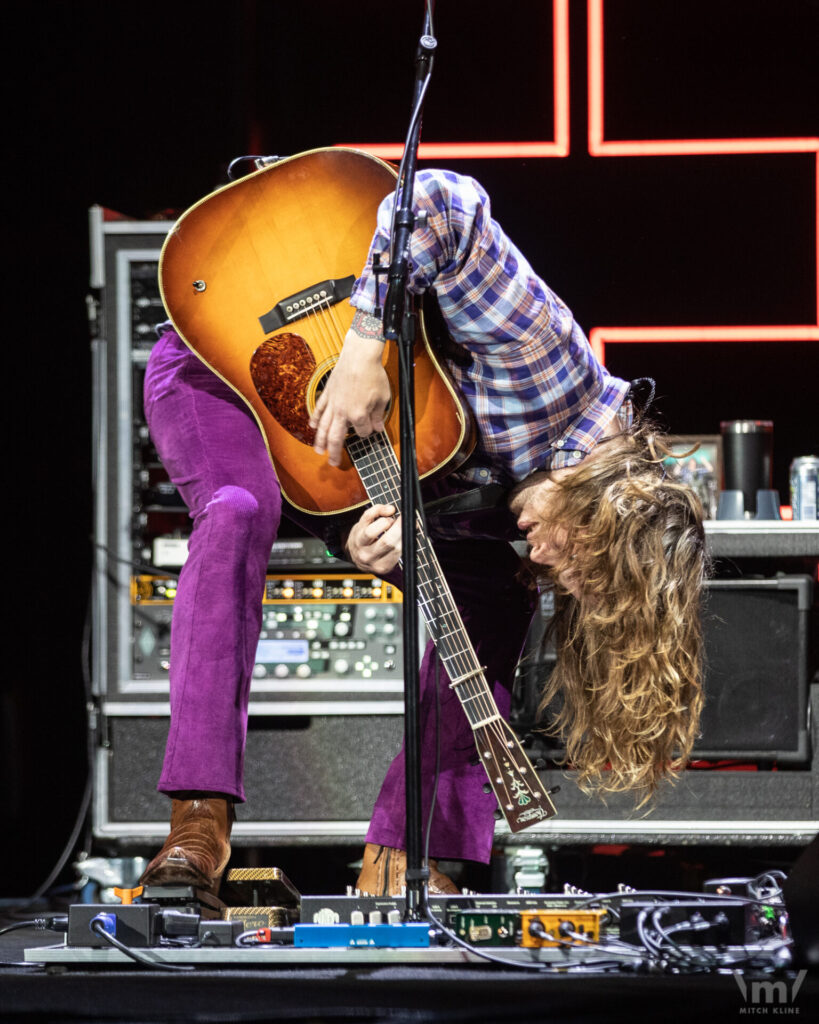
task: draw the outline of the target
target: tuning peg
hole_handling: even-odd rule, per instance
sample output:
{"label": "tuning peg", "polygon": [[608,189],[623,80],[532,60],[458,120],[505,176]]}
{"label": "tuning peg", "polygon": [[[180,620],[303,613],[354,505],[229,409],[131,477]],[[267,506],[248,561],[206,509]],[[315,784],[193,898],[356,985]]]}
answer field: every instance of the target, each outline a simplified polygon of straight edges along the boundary
{"label": "tuning peg", "polygon": [[496,808],[494,812],[493,812],[495,820],[500,820],[503,818],[503,814],[500,808]]}
{"label": "tuning peg", "polygon": [[491,784],[487,782],[486,784],[485,782],[482,788],[484,793],[488,794],[492,792],[492,788]]}

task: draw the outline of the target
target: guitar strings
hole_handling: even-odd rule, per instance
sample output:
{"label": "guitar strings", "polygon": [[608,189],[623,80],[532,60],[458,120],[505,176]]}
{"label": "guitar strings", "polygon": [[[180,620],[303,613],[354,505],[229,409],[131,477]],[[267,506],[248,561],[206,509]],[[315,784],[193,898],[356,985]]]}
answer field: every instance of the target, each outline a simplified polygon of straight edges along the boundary
{"label": "guitar strings", "polygon": [[[513,812],[517,797],[513,794],[503,765],[504,761],[512,762],[518,771],[509,777],[521,779],[524,791],[537,801],[543,801],[543,794],[532,785],[538,781],[524,754],[517,761],[509,749],[504,723],[491,695],[486,693],[485,679],[483,690],[476,691],[477,679],[462,683],[462,690],[474,692],[459,692],[464,711],[472,725],[479,753],[484,755],[480,761],[505,812]],[[362,479],[374,501],[386,501],[400,508],[395,476],[394,453],[385,436],[372,435],[371,438],[356,438],[349,443],[355,450],[353,457]],[[449,641],[456,631],[446,635],[437,630],[429,615],[424,614],[449,675],[458,678],[460,670],[453,671],[449,663],[470,652],[472,647],[453,649]],[[454,603],[445,581],[439,577],[438,582],[429,580],[429,555],[427,539],[423,537],[419,557],[419,575],[421,587],[438,584],[450,602]],[[482,704],[478,711],[468,703],[473,698]],[[425,611],[429,604],[428,598],[420,602]],[[450,611],[443,611],[446,618],[454,617]],[[474,675],[483,675],[479,665]],[[488,720],[483,724],[475,724],[481,719]],[[473,665],[478,665],[472,653]]]}
{"label": "guitar strings", "polygon": [[334,300],[332,296],[326,296],[305,309],[304,313],[295,320],[305,320],[310,326],[310,348],[319,363],[339,355],[342,347],[345,333],[340,321]]}
{"label": "guitar strings", "polygon": [[336,354],[340,354],[344,339],[344,333],[335,305],[331,304],[328,298],[327,305],[327,309],[330,315],[329,317],[334,336],[335,348]]}
{"label": "guitar strings", "polygon": [[[429,627],[437,645],[444,648],[443,658],[456,664],[454,678],[469,677],[460,684],[464,696],[459,695],[473,724],[482,720],[490,720],[499,714],[493,700],[487,700],[485,692],[478,687],[472,677],[483,671],[471,649],[454,649],[451,642],[464,628],[459,615],[444,609],[443,616],[448,634],[434,628],[438,624],[429,607],[430,603],[428,594],[420,603]],[[369,456],[375,454],[374,444],[357,444],[367,468],[371,470],[375,464],[377,481],[381,492],[399,509],[400,497],[397,483],[400,479],[400,468],[391,445],[383,434],[379,438],[381,442],[381,458],[376,461]],[[340,323],[335,310],[328,300],[313,308],[307,315],[330,353],[333,341],[342,342]],[[443,579],[437,560],[426,544],[422,544],[419,568],[423,584],[428,588],[433,581],[430,572],[429,558],[434,560],[438,580]],[[322,305],[330,315],[328,324],[325,317],[318,315],[318,307]],[[445,595],[454,607],[454,602],[447,588]],[[365,480],[365,487],[372,498],[372,493]],[[462,657],[467,657],[467,664],[462,663]],[[469,705],[469,701],[476,701],[477,705]]]}
{"label": "guitar strings", "polygon": [[[398,489],[398,464],[390,465],[391,460],[382,458],[376,460],[372,457],[378,454],[373,447],[357,444],[371,473],[369,480],[365,480],[365,486],[379,484],[379,498],[392,504],[400,510],[400,495]],[[444,646],[446,658],[453,659],[469,652],[455,650],[448,641],[457,633],[458,620],[445,624],[445,631],[432,629],[434,638]],[[422,583],[428,586],[434,582],[430,576],[430,560],[435,558],[434,554],[427,550],[426,539],[421,534],[419,548],[419,566]],[[457,677],[468,674],[480,667],[477,662],[464,664],[459,661],[456,673]],[[430,602],[426,595],[420,604],[428,611]],[[450,611],[444,611],[443,616],[448,619],[454,619],[454,614]],[[387,447],[382,443],[382,450]]]}
{"label": "guitar strings", "polygon": [[[421,534],[419,550],[419,575],[422,587],[439,586],[453,607],[438,614],[438,619],[444,618],[444,630],[437,628],[429,613],[430,603],[440,603],[426,594],[420,602],[437,646],[442,647],[442,656],[448,664],[447,669],[451,676],[457,679],[465,676],[462,682],[455,685],[461,689],[459,696],[475,729],[483,729],[496,724],[500,716],[491,694],[487,693],[487,684],[484,678],[482,688],[478,683],[478,677],[483,677],[483,672],[470,645],[457,647],[453,643],[465,630],[445,579],[442,575],[435,554],[431,550],[427,538]],[[364,462],[363,469],[372,471],[375,465],[375,478],[381,486],[382,493],[377,496],[399,506],[396,487],[396,470],[400,469],[391,448],[381,437],[381,459],[375,445],[356,444],[362,458],[356,457],[356,462]],[[497,738],[508,748],[502,726],[493,729]],[[431,570],[437,570],[437,579],[431,578]],[[365,486],[374,482],[371,475]]]}
{"label": "guitar strings", "polygon": [[[436,645],[441,647],[443,661],[458,662],[458,669],[446,668],[449,674],[459,679],[466,667],[460,658],[471,655],[472,673],[461,685],[462,692],[457,694],[472,725],[480,751],[479,737],[484,737],[497,774],[489,779],[502,791],[502,803],[507,811],[514,810],[515,800],[519,802],[520,788],[513,794],[498,761],[507,760],[513,764],[526,792],[542,805],[545,796],[548,806],[548,797],[520,745],[500,716],[468,638],[466,648],[453,649],[450,639],[457,635],[458,626],[465,636],[465,630],[453,598],[427,538],[421,533],[419,556],[419,575],[422,586],[437,586],[444,590],[453,610],[444,610],[442,618],[455,621],[455,628],[448,622],[451,633],[442,633],[428,614],[424,614]],[[358,469],[372,500],[390,502],[400,509],[397,480],[401,471],[395,453],[387,438],[382,434],[365,439],[353,438],[347,446],[357,449],[352,453]],[[430,558],[437,568],[437,579],[429,579]],[[430,602],[428,597],[419,603],[426,612]],[[478,701],[479,710],[469,704],[471,700]],[[484,681],[482,689],[478,684],[478,676]],[[489,775],[489,765],[484,763],[485,769]]]}
{"label": "guitar strings", "polygon": [[[483,749],[479,741],[484,736],[488,755],[481,760],[488,775],[490,766],[486,763],[493,755],[491,739],[501,746],[504,758],[511,758],[506,745],[498,710],[491,695],[486,694],[486,682],[482,691],[478,689],[476,676],[483,674],[470,648],[453,649],[451,641],[457,634],[451,622],[447,623],[450,633],[443,633],[428,613],[429,599],[428,595],[421,603],[429,626],[450,675],[458,679],[470,662],[464,665],[462,659],[471,654],[474,667],[473,676],[461,683],[461,692],[456,693],[473,728],[480,753]],[[395,469],[383,460],[375,464],[380,472],[375,472],[385,490],[383,495],[399,508],[395,484]],[[504,773],[497,764],[497,754],[494,755],[494,776],[489,776],[494,785],[500,788],[500,799],[507,810],[514,809],[514,799]],[[419,578],[421,589],[430,584],[429,574],[429,553],[426,538],[421,537],[422,542],[419,552]],[[452,598],[445,581],[441,579],[439,570],[437,584],[442,584],[451,603]],[[365,455],[366,465],[363,469],[372,471],[374,459]],[[447,609],[442,616],[448,620],[461,618]],[[358,448],[375,454],[374,447],[362,443]],[[526,774],[528,767],[516,765],[520,778]],[[524,786],[532,793],[530,779],[524,779]],[[453,660],[458,665],[453,672]],[[477,707],[469,702],[477,700]]]}
{"label": "guitar strings", "polygon": [[[451,666],[446,667],[449,673],[457,678],[465,674],[463,670],[472,667],[468,677],[462,681],[458,695],[476,732],[485,736],[488,741],[493,739],[503,752],[501,758],[514,762],[520,776],[530,775],[524,780],[525,788],[539,801],[544,795],[539,781],[518,742],[502,719],[490,691],[482,669],[470,644],[464,626],[445,578],[441,574],[440,566],[427,538],[422,535],[420,558],[420,574],[423,583],[442,586],[452,610],[444,610],[443,617],[450,632],[447,636],[440,632],[435,642],[443,647],[445,660],[454,661],[457,667],[453,673]],[[511,810],[513,798],[502,774],[493,781],[502,785],[506,796],[507,805]],[[467,645],[453,651],[451,640],[463,636]],[[392,473],[393,480],[397,466],[392,449],[387,448],[388,457],[395,467]],[[436,579],[429,580],[430,562],[432,560]],[[430,603],[428,596],[425,601],[427,607]],[[468,663],[462,663],[465,656]]]}
{"label": "guitar strings", "polygon": [[[506,725],[502,719],[472,645],[456,642],[467,633],[435,554],[422,529],[419,516],[418,559],[419,588],[422,594],[419,604],[433,639],[440,652],[450,678],[461,681],[452,684],[474,731],[499,744],[505,757],[513,759],[512,751],[517,745],[504,732]],[[370,500],[393,504],[400,512],[400,465],[391,443],[382,431],[368,439],[350,438],[347,447],[356,449],[355,462]],[[306,317],[314,331],[313,349],[323,360],[339,354],[343,341],[342,327],[333,303],[328,299],[318,303],[307,312]],[[503,772],[499,770],[494,782],[502,787],[507,808],[511,808],[513,798]],[[516,766],[520,775],[528,774],[528,759],[523,755],[524,764]],[[525,779],[526,787],[540,800],[540,794],[533,790],[530,779]]]}
{"label": "guitar strings", "polygon": [[[379,459],[373,457],[378,454],[372,446],[353,442],[363,455],[364,465],[359,468],[370,472],[365,482],[365,486],[372,495],[377,486],[378,492],[375,496],[375,500],[382,500],[390,503],[400,510],[401,504],[397,483],[398,477],[396,472],[397,466],[391,465],[389,460],[385,460],[383,456]],[[443,655],[448,658],[453,658],[457,652],[450,649],[447,642],[453,631],[451,623],[447,623],[444,630],[434,628],[435,622],[430,624],[434,638],[444,646]],[[429,574],[428,553],[421,543],[419,565],[422,583],[430,584]],[[466,669],[478,667],[459,665],[458,676],[465,674]],[[426,612],[429,607],[429,600],[426,596],[421,603]],[[379,438],[383,450],[386,446],[383,438]]]}
{"label": "guitar strings", "polygon": [[[468,677],[460,684],[466,700],[476,700],[485,696],[477,685],[476,674],[482,670],[471,647],[455,647],[454,641],[464,628],[434,554],[429,548],[427,537],[419,536],[419,575],[422,588],[426,590],[421,604],[435,641],[442,649],[442,655],[445,660],[454,664],[454,672],[448,664],[450,675],[455,678]],[[443,597],[454,607],[445,609],[439,617],[444,623],[437,623],[429,608],[436,601],[429,592],[431,586],[437,586],[444,591]],[[398,500],[395,484],[398,468],[397,459],[392,466],[389,458],[381,461],[382,476],[385,469],[392,492],[390,496],[395,504]],[[488,718],[492,707],[485,701],[477,709],[477,715],[470,718]],[[432,579],[432,571],[437,570],[436,579]]]}
{"label": "guitar strings", "polygon": [[343,339],[343,334],[337,321],[333,303],[329,297],[314,305],[307,314],[306,318],[311,324],[319,341],[311,346],[314,352],[318,352],[321,362],[339,353]]}

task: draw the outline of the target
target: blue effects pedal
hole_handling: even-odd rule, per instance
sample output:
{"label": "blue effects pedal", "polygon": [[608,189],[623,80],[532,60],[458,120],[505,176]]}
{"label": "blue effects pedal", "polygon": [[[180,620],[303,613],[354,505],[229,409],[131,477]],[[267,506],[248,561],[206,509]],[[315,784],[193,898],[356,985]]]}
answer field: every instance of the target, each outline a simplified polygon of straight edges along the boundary
{"label": "blue effects pedal", "polygon": [[339,924],[331,925],[309,924],[295,924],[294,929],[294,947],[323,948],[356,947],[404,948],[411,947],[419,948],[430,946],[429,924],[421,922],[417,923],[410,922],[394,924]]}

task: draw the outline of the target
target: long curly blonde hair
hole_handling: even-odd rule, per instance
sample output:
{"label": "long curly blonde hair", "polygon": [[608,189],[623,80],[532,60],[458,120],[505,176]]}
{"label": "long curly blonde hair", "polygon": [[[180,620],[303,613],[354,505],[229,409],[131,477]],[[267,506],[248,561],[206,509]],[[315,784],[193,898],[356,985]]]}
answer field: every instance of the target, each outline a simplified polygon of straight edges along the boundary
{"label": "long curly blonde hair", "polygon": [[[686,762],[696,737],[703,703],[701,605],[708,564],[705,550],[702,505],[693,490],[666,477],[662,463],[671,450],[653,425],[646,421],[608,439],[551,490],[543,527],[554,537],[559,556],[544,578],[555,590],[555,613],[547,636],[555,642],[558,664],[543,689],[541,712],[559,695],[563,706],[547,731],[563,735],[567,764],[577,771],[577,782],[584,791],[604,794],[627,790],[636,792],[642,807],[664,779],[670,778]],[[566,580],[581,581],[570,594]]]}

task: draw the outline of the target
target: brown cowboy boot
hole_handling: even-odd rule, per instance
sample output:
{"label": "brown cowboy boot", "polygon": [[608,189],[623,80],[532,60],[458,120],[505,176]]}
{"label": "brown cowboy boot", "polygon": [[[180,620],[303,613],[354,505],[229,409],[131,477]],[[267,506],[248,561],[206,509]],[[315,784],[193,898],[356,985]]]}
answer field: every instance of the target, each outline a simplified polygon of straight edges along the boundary
{"label": "brown cowboy boot", "polygon": [[210,797],[194,799],[172,799],[171,831],[162,848],[149,864],[139,881],[140,885],[189,885],[213,895],[217,894],[223,873],[231,853],[230,834],[234,818],[233,803],[225,798]]}
{"label": "brown cowboy boot", "polygon": [[[405,874],[407,865],[405,851],[369,843],[365,847],[361,871],[355,886],[361,893],[377,896],[399,896],[403,894],[406,884]],[[435,860],[429,860],[430,877],[428,884],[428,893],[438,895],[452,895],[459,894],[460,890],[448,876],[439,871]]]}

